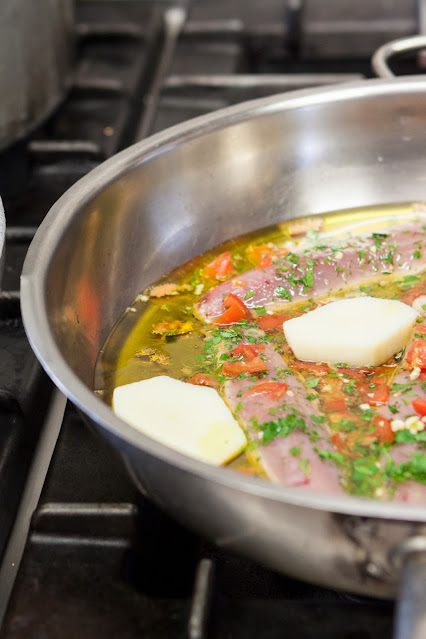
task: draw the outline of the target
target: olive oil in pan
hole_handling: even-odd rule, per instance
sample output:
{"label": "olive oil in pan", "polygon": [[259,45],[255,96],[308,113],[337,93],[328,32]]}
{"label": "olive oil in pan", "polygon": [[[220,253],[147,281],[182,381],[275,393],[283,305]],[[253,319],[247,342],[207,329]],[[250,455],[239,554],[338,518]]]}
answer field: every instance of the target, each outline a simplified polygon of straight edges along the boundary
{"label": "olive oil in pan", "polygon": [[[218,284],[218,280],[205,277],[204,270],[214,259],[225,252],[229,252],[235,269],[231,277],[238,280],[238,275],[255,267],[259,256],[256,252],[256,247],[272,244],[279,247],[283,245],[295,251],[312,248],[322,244],[338,242],[339,236],[356,235],[370,232],[385,233],[387,228],[415,217],[414,207],[410,203],[376,207],[369,207],[291,220],[229,241],[203,254],[166,275],[161,281],[149,287],[147,294],[140,295],[117,323],[100,354],[95,372],[95,388],[107,403],[111,403],[112,395],[115,387],[160,375],[165,375],[186,381],[198,373],[211,373],[204,358],[206,330],[206,325],[194,316],[193,309],[196,302],[211,288]],[[365,282],[362,287],[348,288],[335,292],[333,298],[346,296],[353,297],[360,294],[393,299],[401,294],[401,287],[393,278],[386,282],[374,280]],[[256,453],[252,451],[240,456],[229,465],[242,472],[262,475],[262,470],[256,462]],[[177,285],[176,293],[156,298],[148,295],[155,287],[171,283]],[[296,304],[288,304],[288,308],[296,312],[300,309],[309,310],[313,303],[307,299]],[[272,342],[278,344],[283,338],[281,333],[271,335]],[[359,492],[350,480],[345,487],[352,492]],[[391,377],[395,366],[390,362],[386,376]],[[416,277],[417,285],[425,281],[425,274]],[[177,330],[185,333],[168,335],[163,333],[169,328],[171,333]]]}

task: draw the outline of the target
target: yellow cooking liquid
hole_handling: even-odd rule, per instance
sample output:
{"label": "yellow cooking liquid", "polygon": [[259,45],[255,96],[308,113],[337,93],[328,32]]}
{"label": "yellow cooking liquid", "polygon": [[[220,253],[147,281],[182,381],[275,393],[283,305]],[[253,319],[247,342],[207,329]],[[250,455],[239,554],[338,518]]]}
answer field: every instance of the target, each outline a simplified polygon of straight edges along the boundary
{"label": "yellow cooking liquid", "polygon": [[[287,221],[229,241],[179,267],[148,288],[164,283],[171,283],[188,288],[175,295],[153,298],[143,292],[118,321],[100,353],[95,372],[95,390],[110,404],[115,387],[160,375],[165,375],[186,381],[196,373],[207,372],[203,357],[206,325],[193,316],[193,305],[218,281],[211,281],[203,277],[203,269],[216,257],[225,251],[229,251],[237,271],[232,277],[238,279],[238,274],[254,268],[252,247],[272,243],[277,246],[290,246],[290,250],[300,250],[300,243],[309,248],[336,242],[342,236],[384,231],[405,220],[415,219],[414,205],[406,203],[376,207],[366,207]],[[375,297],[392,298],[398,295],[400,288],[388,275],[384,281],[365,281],[363,285],[369,285],[368,294]],[[191,331],[181,335],[163,336],[152,331],[160,324],[178,321],[191,324]],[[231,464],[241,471],[262,473],[253,461],[245,453]],[[354,296],[354,289],[347,288],[332,296],[337,297]],[[305,302],[296,304],[289,304],[289,308],[308,307],[309,303]],[[426,281],[426,274],[420,274],[417,282]]]}

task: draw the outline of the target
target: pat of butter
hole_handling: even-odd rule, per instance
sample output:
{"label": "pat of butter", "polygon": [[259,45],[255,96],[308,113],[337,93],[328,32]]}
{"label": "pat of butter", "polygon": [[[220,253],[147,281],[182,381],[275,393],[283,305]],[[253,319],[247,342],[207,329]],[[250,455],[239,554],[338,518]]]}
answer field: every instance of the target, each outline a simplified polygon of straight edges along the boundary
{"label": "pat of butter", "polygon": [[367,297],[351,298],[330,303],[284,323],[283,328],[285,336],[296,357],[301,360],[334,363],[343,363],[355,367],[380,365],[403,348],[409,339],[418,314],[413,308],[399,301]]}
{"label": "pat of butter", "polygon": [[243,431],[225,403],[215,389],[189,384],[164,375],[118,387],[114,390],[112,406],[118,416],[148,436],[180,452],[211,464],[218,465],[225,463],[243,451],[247,442]]}

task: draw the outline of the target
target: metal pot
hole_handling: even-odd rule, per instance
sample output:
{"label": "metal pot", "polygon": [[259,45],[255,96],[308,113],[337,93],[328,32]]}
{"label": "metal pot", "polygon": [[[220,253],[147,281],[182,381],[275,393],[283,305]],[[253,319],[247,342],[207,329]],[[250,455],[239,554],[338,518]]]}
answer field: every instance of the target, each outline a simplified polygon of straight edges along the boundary
{"label": "metal pot", "polygon": [[2,98],[0,102],[0,150],[26,134],[39,123],[57,106],[69,81],[72,61],[73,39],[73,0],[0,0],[0,85],[2,89]]}
{"label": "metal pot", "polygon": [[192,460],[150,439],[120,420],[93,392],[93,375],[97,356],[114,323],[141,290],[174,267],[226,239],[285,219],[338,209],[424,199],[426,191],[425,153],[426,141],[426,77],[374,80],[282,95],[246,103],[182,124],[123,151],[78,182],[55,204],[38,231],[27,256],[22,277],[22,308],[26,331],[38,357],[57,385],[122,453],[140,489],[180,521],[233,552],[242,553],[283,572],[313,582],[380,597],[396,596],[402,565],[408,566],[411,577],[418,563],[411,561],[413,548],[422,559],[426,546],[426,507],[406,504],[377,502],[349,496],[335,496],[282,487]]}

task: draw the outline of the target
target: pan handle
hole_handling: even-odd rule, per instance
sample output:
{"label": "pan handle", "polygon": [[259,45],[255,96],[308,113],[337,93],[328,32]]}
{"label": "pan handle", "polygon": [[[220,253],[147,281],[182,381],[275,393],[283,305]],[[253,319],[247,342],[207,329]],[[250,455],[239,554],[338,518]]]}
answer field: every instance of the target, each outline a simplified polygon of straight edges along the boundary
{"label": "pan handle", "polygon": [[422,35],[398,39],[385,44],[376,51],[372,58],[372,67],[377,76],[384,78],[391,78],[395,75],[388,66],[389,59],[395,55],[421,50],[426,48],[426,36]]}
{"label": "pan handle", "polygon": [[394,639],[424,639],[426,635],[426,537],[412,537],[404,546],[399,557],[402,564],[401,569],[401,582],[398,600],[396,607],[396,617],[394,627]]}

